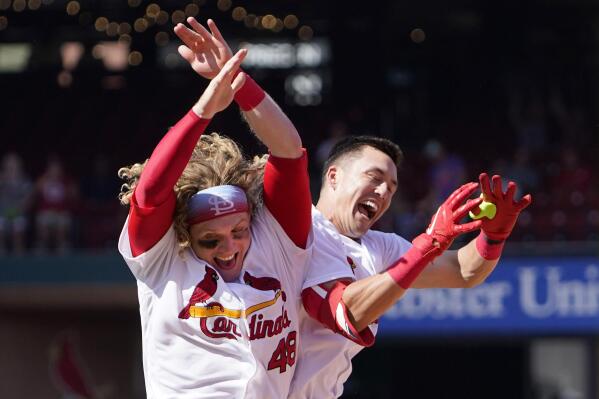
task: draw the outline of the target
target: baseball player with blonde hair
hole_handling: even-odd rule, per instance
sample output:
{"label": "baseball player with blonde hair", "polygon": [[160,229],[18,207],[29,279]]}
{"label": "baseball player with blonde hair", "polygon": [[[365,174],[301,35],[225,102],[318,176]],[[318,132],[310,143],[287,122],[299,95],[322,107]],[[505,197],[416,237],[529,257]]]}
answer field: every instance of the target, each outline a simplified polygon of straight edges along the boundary
{"label": "baseball player with blonde hair", "polygon": [[[237,71],[247,51],[241,50],[229,59],[220,71],[216,73],[196,104],[162,139],[148,160],[122,169],[118,172],[127,181],[120,200],[131,209],[118,243],[119,250],[137,281],[142,331],[144,376],[148,398],[282,398],[287,396],[296,363],[302,286],[311,249],[311,206],[306,155],[295,127],[274,102],[248,75]],[[254,132],[269,148],[270,156],[246,159],[233,141],[217,134],[202,135],[213,116],[226,108],[235,99]],[[194,47],[210,46],[199,39]]]}

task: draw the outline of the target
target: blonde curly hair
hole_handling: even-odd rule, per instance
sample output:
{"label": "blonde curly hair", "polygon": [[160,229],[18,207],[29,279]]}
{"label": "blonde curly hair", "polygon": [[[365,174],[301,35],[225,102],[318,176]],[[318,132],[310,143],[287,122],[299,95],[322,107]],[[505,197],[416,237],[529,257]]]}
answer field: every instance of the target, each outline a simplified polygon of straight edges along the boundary
{"label": "blonde curly hair", "polygon": [[[252,215],[262,204],[262,196],[264,169],[268,155],[256,156],[251,160],[245,157],[237,144],[229,138],[215,133],[207,135],[202,135],[195,147],[191,158],[174,187],[176,198],[176,208],[173,218],[174,226],[181,251],[190,245],[190,239],[189,226],[186,221],[187,217],[187,202],[189,198],[200,190],[219,185],[233,185],[242,188],[246,193]],[[118,196],[122,205],[129,205],[136,186],[148,160],[143,163],[137,163],[127,167],[120,168],[118,172],[119,177],[125,181]]]}

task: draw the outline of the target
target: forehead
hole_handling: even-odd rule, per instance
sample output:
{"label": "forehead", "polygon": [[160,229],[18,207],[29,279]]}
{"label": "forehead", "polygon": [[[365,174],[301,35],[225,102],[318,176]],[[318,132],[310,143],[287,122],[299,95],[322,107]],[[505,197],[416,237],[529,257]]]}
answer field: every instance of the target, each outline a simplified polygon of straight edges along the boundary
{"label": "forehead", "polygon": [[240,212],[219,217],[199,223],[190,226],[190,234],[194,237],[207,233],[224,234],[228,233],[241,224],[250,224],[250,216],[248,212]]}
{"label": "forehead", "polygon": [[364,146],[361,150],[357,151],[349,156],[344,160],[344,164],[346,165],[355,172],[363,172],[371,170],[379,170],[386,175],[393,178],[397,178],[397,167],[391,158],[383,152],[370,146]]}

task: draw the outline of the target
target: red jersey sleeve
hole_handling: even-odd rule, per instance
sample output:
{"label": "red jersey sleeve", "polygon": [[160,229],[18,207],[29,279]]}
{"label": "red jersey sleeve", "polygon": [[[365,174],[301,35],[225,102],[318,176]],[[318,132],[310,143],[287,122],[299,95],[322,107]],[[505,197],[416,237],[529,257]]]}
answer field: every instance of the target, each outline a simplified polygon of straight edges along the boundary
{"label": "red jersey sleeve", "polygon": [[135,189],[130,208],[128,231],[133,256],[138,256],[152,247],[164,236],[171,224],[176,201],[175,194],[173,188],[189,161],[198,140],[210,121],[199,117],[192,111],[189,111],[162,139],[153,152],[141,175],[140,179]]}
{"label": "red jersey sleeve", "polygon": [[298,247],[305,248],[311,225],[311,197],[307,164],[307,150],[303,149],[302,156],[296,159],[282,158],[270,155],[265,168],[264,179],[264,201],[266,206],[273,215],[289,237]]}

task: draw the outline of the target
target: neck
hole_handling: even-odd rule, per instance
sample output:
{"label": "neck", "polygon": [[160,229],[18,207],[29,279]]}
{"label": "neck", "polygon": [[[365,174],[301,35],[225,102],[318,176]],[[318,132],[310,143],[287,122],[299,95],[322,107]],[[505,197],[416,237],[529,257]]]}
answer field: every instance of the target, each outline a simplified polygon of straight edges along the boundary
{"label": "neck", "polygon": [[334,226],[338,233],[345,236],[355,240],[359,240],[359,238],[351,237],[353,236],[347,233],[347,229],[343,228],[341,221],[337,218],[335,212],[338,207],[335,200],[333,196],[326,194],[323,190],[321,192],[319,200],[316,205],[316,208],[320,211],[324,218],[331,222]]}
{"label": "neck", "polygon": [[320,196],[318,201],[316,207],[327,220],[331,221],[335,226],[338,231],[340,231],[339,226],[337,226],[334,220],[333,216],[334,206],[333,201],[329,199],[331,197],[324,191],[326,190],[321,190]]}

